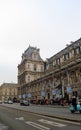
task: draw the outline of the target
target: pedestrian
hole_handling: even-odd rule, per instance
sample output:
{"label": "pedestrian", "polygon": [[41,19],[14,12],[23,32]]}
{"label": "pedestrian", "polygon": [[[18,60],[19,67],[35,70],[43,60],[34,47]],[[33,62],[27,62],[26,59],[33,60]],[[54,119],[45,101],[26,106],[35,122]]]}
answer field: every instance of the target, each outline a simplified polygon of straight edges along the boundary
{"label": "pedestrian", "polygon": [[75,96],[73,96],[72,99],[72,104],[74,107],[76,111],[77,109],[77,100]]}

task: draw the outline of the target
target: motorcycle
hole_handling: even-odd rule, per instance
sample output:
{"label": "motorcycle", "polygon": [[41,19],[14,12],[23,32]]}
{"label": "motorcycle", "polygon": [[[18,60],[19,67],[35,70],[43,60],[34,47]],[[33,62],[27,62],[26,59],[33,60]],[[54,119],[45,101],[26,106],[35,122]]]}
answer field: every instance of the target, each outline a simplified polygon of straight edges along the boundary
{"label": "motorcycle", "polygon": [[72,113],[73,113],[77,111],[81,114],[81,103],[78,103],[76,106],[76,110],[75,108],[72,104],[70,107],[71,114]]}

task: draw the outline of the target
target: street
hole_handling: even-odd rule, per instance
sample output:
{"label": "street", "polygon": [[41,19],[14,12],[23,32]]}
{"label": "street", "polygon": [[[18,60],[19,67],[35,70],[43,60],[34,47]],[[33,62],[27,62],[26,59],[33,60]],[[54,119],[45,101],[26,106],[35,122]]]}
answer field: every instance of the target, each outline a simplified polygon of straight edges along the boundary
{"label": "street", "polygon": [[15,108],[19,110],[19,109],[22,110],[30,112],[39,113],[40,114],[49,116],[55,118],[53,117],[59,118],[63,118],[61,119],[74,121],[77,122],[75,121],[81,122],[81,114],[77,113],[79,112],[73,114],[70,112],[69,107],[60,106],[56,106],[52,105],[51,106],[47,105],[31,105],[27,107],[23,106],[19,106],[21,105],[18,103],[17,104],[15,103],[13,104],[2,104],[2,106],[5,106],[11,108],[9,107],[14,108]]}
{"label": "street", "polygon": [[[60,119],[56,119],[51,117],[44,116],[36,114],[35,114],[32,112],[28,112],[23,110],[23,112],[21,109],[26,109],[31,107],[34,108],[34,106],[19,106],[22,108],[20,109],[12,109],[13,106],[11,104],[11,109],[9,106],[9,108],[5,106],[8,106],[8,104],[6,105],[0,105],[0,130],[55,130],[53,129],[57,130],[55,129],[60,130],[60,129],[65,130],[77,130],[75,129],[80,130],[81,128],[81,127],[80,123],[74,122],[74,123],[69,121],[65,121]],[[36,109],[36,106],[35,107]]]}

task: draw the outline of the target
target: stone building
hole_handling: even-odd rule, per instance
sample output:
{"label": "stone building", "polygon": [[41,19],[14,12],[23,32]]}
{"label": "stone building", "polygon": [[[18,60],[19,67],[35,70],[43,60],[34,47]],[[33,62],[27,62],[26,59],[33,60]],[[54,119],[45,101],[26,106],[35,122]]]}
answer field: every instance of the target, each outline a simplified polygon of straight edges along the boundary
{"label": "stone building", "polygon": [[[39,59],[37,55],[36,54],[38,51],[34,48],[32,48],[36,50],[31,51],[33,52],[32,53],[30,53],[27,51],[32,49],[31,48],[30,46],[22,56],[22,60],[20,65],[18,67],[18,75],[19,87],[18,91],[19,93],[19,97],[33,99],[54,99],[52,98],[57,97],[61,98],[64,97],[69,98],[73,95],[80,96],[81,98],[81,38],[74,42],[71,42],[71,44],[69,44],[62,50],[56,54],[46,60],[45,63],[40,57],[40,60],[37,60]],[[38,66],[36,63],[39,63],[39,69],[35,68]],[[31,70],[29,69],[32,68]],[[36,57],[37,59],[35,59]],[[31,66],[33,67],[30,67]],[[40,71],[37,71],[38,70]]]}
{"label": "stone building", "polygon": [[3,83],[0,87],[0,100],[4,101],[9,99],[14,100],[12,99],[17,100],[18,98],[18,84],[14,83]]}
{"label": "stone building", "polygon": [[[23,89],[25,84],[27,84],[41,77],[44,72],[44,62],[41,58],[39,53],[39,49],[38,49],[35,47],[33,47],[29,46],[27,50],[22,54],[22,60],[20,64],[18,66],[18,83],[20,87],[19,86],[20,91],[22,92],[18,92],[21,93],[18,95],[21,95],[25,96],[26,92],[24,92],[24,95],[23,95],[23,91],[21,91],[21,89]],[[30,91],[29,89],[28,91]]]}

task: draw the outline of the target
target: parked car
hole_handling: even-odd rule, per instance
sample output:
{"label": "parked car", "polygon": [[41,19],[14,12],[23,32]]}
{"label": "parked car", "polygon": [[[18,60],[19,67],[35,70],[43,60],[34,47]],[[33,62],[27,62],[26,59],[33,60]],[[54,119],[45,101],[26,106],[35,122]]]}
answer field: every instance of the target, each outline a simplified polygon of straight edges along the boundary
{"label": "parked car", "polygon": [[20,105],[27,106],[29,106],[29,101],[27,100],[21,100],[20,103]]}
{"label": "parked car", "polygon": [[12,100],[8,100],[8,104],[13,104],[13,101]]}
{"label": "parked car", "polygon": [[8,100],[4,100],[4,103],[7,104],[8,102]]}
{"label": "parked car", "polygon": [[0,104],[2,104],[2,100],[0,100]]}

